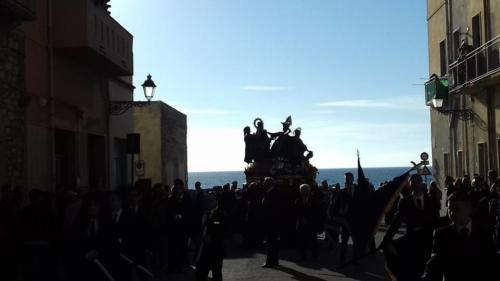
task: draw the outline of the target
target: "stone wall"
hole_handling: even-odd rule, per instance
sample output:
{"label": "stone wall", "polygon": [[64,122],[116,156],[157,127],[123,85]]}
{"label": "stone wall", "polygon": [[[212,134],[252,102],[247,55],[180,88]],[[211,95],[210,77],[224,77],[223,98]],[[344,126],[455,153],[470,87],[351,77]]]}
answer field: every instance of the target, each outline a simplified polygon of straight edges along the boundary
{"label": "stone wall", "polygon": [[160,103],[162,112],[161,133],[162,160],[163,174],[162,182],[171,185],[175,179],[179,178],[185,181],[187,180],[187,119],[186,115],[178,111],[165,103]]}
{"label": "stone wall", "polygon": [[24,172],[26,156],[26,130],[25,126],[26,110],[26,106],[29,101],[26,97],[24,89],[25,85],[24,80],[25,75],[24,70],[24,45],[25,41],[24,34],[17,30],[0,30],[0,137],[0,184],[9,183],[24,185]]}

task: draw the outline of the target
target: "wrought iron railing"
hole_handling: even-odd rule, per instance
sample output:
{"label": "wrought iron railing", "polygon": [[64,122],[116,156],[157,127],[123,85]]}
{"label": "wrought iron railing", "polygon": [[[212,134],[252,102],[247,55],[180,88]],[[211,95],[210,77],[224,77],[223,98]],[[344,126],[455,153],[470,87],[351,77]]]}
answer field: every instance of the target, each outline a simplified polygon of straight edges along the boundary
{"label": "wrought iron railing", "polygon": [[491,40],[467,54],[464,58],[458,60],[449,65],[449,88],[450,92],[454,92],[478,82],[487,77],[500,71],[500,35]]}

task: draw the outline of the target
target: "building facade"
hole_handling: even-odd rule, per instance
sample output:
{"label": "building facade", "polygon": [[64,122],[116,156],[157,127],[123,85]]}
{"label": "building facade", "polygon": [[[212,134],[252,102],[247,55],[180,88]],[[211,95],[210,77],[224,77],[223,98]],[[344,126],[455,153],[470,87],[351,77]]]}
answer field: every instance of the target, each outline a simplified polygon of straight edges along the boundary
{"label": "building facade", "polygon": [[25,186],[26,146],[27,139],[26,132],[26,106],[27,100],[25,94],[26,89],[25,84],[26,77],[25,72],[25,54],[26,34],[21,28],[23,24],[34,21],[36,17],[36,8],[35,1],[21,0],[2,0],[0,3],[0,98],[2,102],[0,104],[0,184],[9,183],[14,183]]}
{"label": "building facade", "polygon": [[[21,184],[27,187],[53,191],[62,186],[70,185],[111,189],[120,184],[129,182],[129,170],[125,146],[126,134],[133,131],[132,111],[119,116],[110,116],[110,102],[114,100],[133,100],[133,88],[132,84],[133,66],[133,36],[110,16],[107,1],[83,0],[38,0],[30,2],[36,7],[36,18],[17,27],[18,31],[25,36],[22,51],[24,77],[17,82],[22,96],[18,112],[14,112],[3,104],[0,108],[7,107],[6,116],[14,115],[17,122],[8,121],[0,126],[4,131],[1,137],[17,134],[24,134],[24,141],[19,137],[13,141],[20,151],[3,148],[0,158],[15,159],[3,164],[12,169],[20,167],[21,173],[0,168],[0,181]],[[16,174],[21,174],[17,180]]]}
{"label": "building facade", "polygon": [[187,179],[187,116],[168,105],[160,101],[154,101],[149,106],[134,108],[134,128],[135,132],[140,134],[140,153],[136,159],[143,161],[144,165],[143,174],[136,177],[136,180],[141,179],[151,179],[152,184],[159,183],[166,185],[172,185],[174,180],[178,178],[185,180]]}
{"label": "building facade", "polygon": [[489,169],[498,170],[500,162],[500,20],[500,2],[493,0],[427,0],[427,7],[429,62],[429,80],[426,84],[426,103],[430,107],[432,138],[432,164],[435,171],[435,177],[442,185],[446,176],[458,177],[477,174],[485,177]]}

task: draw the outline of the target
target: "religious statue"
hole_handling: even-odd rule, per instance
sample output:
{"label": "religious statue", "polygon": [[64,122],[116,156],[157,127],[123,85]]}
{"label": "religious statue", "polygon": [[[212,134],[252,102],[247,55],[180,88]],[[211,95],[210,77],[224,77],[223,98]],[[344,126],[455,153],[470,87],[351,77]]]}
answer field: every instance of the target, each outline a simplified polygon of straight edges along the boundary
{"label": "religious statue", "polygon": [[[280,159],[287,162],[293,166],[296,166],[308,162],[313,155],[307,148],[300,138],[301,132],[300,128],[296,129],[293,136],[290,135],[291,131],[292,120],[291,116],[288,116],[285,121],[281,123],[283,127],[281,132],[269,133],[264,128],[264,122],[259,117],[254,120],[255,133],[251,133],[250,126],[244,127],[245,155],[244,161],[249,164],[253,162],[268,162],[273,160]],[[274,141],[271,147],[271,140],[275,140]],[[307,151],[308,155],[304,155]]]}
{"label": "religious statue", "polygon": [[292,125],[292,121],[291,116],[288,116],[286,120],[284,120],[286,121],[281,123],[283,127],[281,132],[274,133],[270,133],[271,139],[275,140],[271,148],[271,155],[274,157],[278,157],[287,158],[287,157],[289,153],[290,145],[290,131],[291,133],[290,126]]}

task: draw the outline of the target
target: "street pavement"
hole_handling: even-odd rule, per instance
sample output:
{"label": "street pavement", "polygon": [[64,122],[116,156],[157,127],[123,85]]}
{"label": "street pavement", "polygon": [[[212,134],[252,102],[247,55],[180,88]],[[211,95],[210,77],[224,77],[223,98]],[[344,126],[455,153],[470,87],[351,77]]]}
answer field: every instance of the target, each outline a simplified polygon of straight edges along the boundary
{"label": "street pavement", "polygon": [[[235,235],[232,240],[227,242],[228,248],[228,257],[224,260],[223,271],[223,278],[227,281],[266,281],[297,280],[306,281],[339,280],[346,281],[361,280],[372,281],[389,280],[384,268],[385,260],[383,254],[379,252],[366,257],[359,261],[359,265],[351,265],[344,268],[339,268],[340,264],[339,259],[339,244],[335,244],[331,250],[327,242],[319,238],[319,261],[315,262],[311,261],[305,262],[298,262],[298,254],[296,249],[284,250],[280,251],[280,265],[277,269],[260,268],[265,261],[265,252],[264,248],[255,250],[248,250],[241,247],[241,237]],[[191,269],[181,274],[171,274],[159,276],[157,280],[168,280],[176,281],[195,280],[194,275],[194,271]],[[376,236],[377,246],[383,237],[384,228]],[[350,257],[351,249],[349,249],[348,258]]]}

